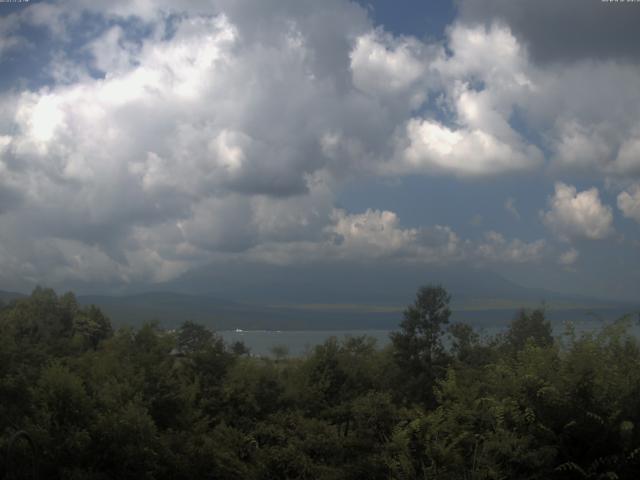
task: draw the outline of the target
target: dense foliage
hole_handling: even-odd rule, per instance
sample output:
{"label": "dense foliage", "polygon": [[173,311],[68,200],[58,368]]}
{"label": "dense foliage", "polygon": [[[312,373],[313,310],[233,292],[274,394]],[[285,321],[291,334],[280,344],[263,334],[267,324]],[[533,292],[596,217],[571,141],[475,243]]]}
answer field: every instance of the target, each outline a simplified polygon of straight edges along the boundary
{"label": "dense foliage", "polygon": [[72,293],[58,297],[52,290],[36,289],[30,297],[14,301],[0,309],[0,461],[7,477],[38,474],[40,478],[99,479],[457,479],[640,478],[640,349],[637,340],[628,333],[629,321],[622,319],[597,332],[578,335],[570,328],[555,341],[542,310],[519,312],[503,336],[482,339],[468,324],[449,324],[449,296],[440,286],[421,289],[388,347],[380,350],[369,337],[330,339],[303,358],[288,358],[284,350],[273,358],[251,357],[242,344],[225,345],[220,337],[202,326],[187,321],[177,331],[164,331],[151,322],[138,329],[123,328],[113,332],[108,319],[97,308],[79,306]]}

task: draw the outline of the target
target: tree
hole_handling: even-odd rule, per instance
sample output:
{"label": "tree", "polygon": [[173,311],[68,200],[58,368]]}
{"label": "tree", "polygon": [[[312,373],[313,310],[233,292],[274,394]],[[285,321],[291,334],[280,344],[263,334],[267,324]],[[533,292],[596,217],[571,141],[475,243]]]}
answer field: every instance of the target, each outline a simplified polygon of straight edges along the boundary
{"label": "tree", "polygon": [[275,346],[271,347],[270,352],[275,358],[277,362],[284,360],[289,354],[289,348],[285,345],[273,345]]}
{"label": "tree", "polygon": [[239,356],[247,355],[248,357],[250,354],[250,350],[243,341],[236,341],[231,344],[231,350],[234,355]]}
{"label": "tree", "polygon": [[81,310],[76,308],[75,314],[73,318],[73,329],[76,335],[83,339],[91,348],[96,349],[100,342],[110,337],[113,333],[112,327],[109,319],[102,313],[100,309],[93,305]]}
{"label": "tree", "polygon": [[546,347],[553,344],[552,328],[550,323],[545,317],[545,312],[543,308],[538,308],[530,312],[524,309],[520,310],[510,325],[506,335],[506,341],[515,351],[520,350],[525,346],[528,341],[532,341],[535,345],[542,347]]}
{"label": "tree", "polygon": [[204,326],[190,321],[185,321],[180,327],[178,331],[177,342],[177,348],[184,354],[191,354],[204,351],[212,345],[216,339],[211,331]]}
{"label": "tree", "polygon": [[433,402],[433,386],[436,379],[442,375],[444,366],[445,354],[441,339],[443,332],[443,326],[448,323],[451,312],[449,306],[451,297],[443,287],[429,285],[419,289],[414,304],[408,307],[404,312],[404,318],[400,325],[401,331],[392,333],[391,338],[395,351],[395,360],[403,373],[409,400],[424,402],[428,404]]}

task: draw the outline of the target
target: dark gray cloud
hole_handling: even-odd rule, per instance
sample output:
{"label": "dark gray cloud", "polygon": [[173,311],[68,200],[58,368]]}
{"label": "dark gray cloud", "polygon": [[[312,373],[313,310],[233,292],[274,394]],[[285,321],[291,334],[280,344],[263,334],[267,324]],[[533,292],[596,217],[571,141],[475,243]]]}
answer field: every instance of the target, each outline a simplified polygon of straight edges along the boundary
{"label": "dark gray cloud", "polygon": [[629,58],[640,61],[640,3],[596,0],[459,0],[460,17],[461,21],[490,23],[498,19],[507,23],[517,37],[527,44],[534,59],[538,61],[568,61],[588,58],[609,59]]}

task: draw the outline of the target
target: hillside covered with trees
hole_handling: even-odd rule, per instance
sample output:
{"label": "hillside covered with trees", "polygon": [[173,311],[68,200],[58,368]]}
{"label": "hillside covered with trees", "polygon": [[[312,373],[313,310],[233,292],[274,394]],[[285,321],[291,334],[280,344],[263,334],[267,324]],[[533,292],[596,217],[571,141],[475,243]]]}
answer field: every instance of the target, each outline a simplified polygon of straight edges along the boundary
{"label": "hillside covered with trees", "polygon": [[419,289],[415,302],[407,308],[389,346],[381,350],[366,336],[328,340],[303,358],[252,357],[243,344],[228,345],[205,327],[189,322],[170,332],[152,323],[114,331],[108,318],[96,307],[81,307],[71,292],[58,297],[52,290],[37,288],[29,298],[12,300],[0,309],[0,426],[1,478],[130,479],[459,479],[640,478],[640,344],[629,332],[630,317],[602,327],[600,331],[578,335],[568,324],[565,334],[554,339],[543,310],[519,311],[502,335],[483,339],[467,324],[450,324],[449,295],[440,286]]}

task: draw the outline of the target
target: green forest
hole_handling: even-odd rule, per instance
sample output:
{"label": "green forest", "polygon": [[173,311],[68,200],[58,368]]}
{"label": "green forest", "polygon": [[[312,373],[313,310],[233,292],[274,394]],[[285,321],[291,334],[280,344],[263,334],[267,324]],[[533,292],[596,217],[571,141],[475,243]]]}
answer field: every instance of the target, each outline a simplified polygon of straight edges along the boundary
{"label": "green forest", "polygon": [[288,357],[284,350],[271,357],[253,357],[242,343],[228,345],[214,332],[189,320],[176,330],[164,330],[156,323],[113,329],[108,318],[96,307],[81,307],[72,292],[59,296],[51,289],[36,288],[30,296],[2,305],[0,316],[0,478],[85,479],[508,479],[640,479],[640,344],[630,332],[631,316],[603,326],[599,331],[577,334],[570,324],[555,339],[543,308],[518,311],[502,334],[485,339],[467,324],[450,323],[450,295],[440,286],[426,286],[417,291],[415,302],[406,308],[388,347],[378,348],[370,337],[331,338],[302,357]]}

